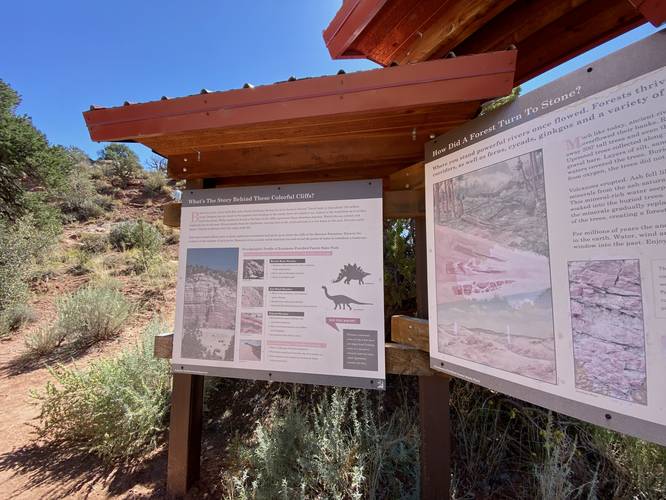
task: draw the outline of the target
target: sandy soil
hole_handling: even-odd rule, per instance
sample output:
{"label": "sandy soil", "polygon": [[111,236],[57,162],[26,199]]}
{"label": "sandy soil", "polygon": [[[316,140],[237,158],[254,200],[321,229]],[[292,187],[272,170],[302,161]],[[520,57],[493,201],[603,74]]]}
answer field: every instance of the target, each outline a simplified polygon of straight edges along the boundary
{"label": "sandy soil", "polygon": [[[147,458],[125,465],[107,466],[92,456],[67,450],[39,440],[32,429],[39,411],[30,395],[31,391],[41,391],[50,377],[47,365],[57,363],[84,366],[96,359],[110,356],[135,342],[140,332],[154,314],[161,314],[166,320],[173,320],[176,289],[159,290],[144,288],[137,277],[119,276],[124,285],[123,292],[139,309],[120,336],[114,340],[99,344],[85,352],[56,356],[36,362],[25,359],[25,338],[32,331],[53,321],[55,310],[54,299],[62,294],[71,292],[87,282],[87,276],[74,276],[60,268],[55,274],[33,286],[33,299],[30,304],[37,316],[37,321],[14,333],[11,338],[0,341],[0,499],[77,498],[163,498],[165,493],[166,453],[162,448]],[[122,209],[114,211],[107,219],[68,226],[62,235],[61,248],[76,246],[81,232],[104,232],[116,221],[140,217],[154,220],[162,216],[159,203],[146,202],[138,190],[131,189],[122,195]],[[167,249],[170,258],[176,258],[177,252],[176,244]]]}

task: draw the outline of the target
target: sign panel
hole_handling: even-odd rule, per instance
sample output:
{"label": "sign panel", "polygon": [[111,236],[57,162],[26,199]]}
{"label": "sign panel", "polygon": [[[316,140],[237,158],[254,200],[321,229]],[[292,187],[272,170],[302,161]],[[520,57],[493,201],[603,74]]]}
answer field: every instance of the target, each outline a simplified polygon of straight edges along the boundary
{"label": "sign panel", "polygon": [[666,445],[666,330],[666,35],[662,32],[556,81],[435,140],[426,147],[426,177],[431,367],[520,398],[598,424]]}
{"label": "sign panel", "polygon": [[173,354],[173,371],[230,377],[383,389],[385,380],[383,290],[382,180],[196,190],[183,192],[176,318]]}

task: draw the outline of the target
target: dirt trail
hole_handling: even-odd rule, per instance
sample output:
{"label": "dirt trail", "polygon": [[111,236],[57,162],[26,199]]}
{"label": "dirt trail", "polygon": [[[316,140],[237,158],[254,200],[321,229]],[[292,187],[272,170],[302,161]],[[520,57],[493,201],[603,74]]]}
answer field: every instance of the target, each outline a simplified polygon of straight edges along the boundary
{"label": "dirt trail", "polygon": [[[94,456],[65,449],[39,440],[32,428],[40,410],[29,394],[33,391],[41,391],[51,377],[46,365],[60,363],[82,367],[99,358],[111,356],[134,342],[154,314],[160,314],[167,320],[173,320],[176,290],[171,288],[159,291],[144,289],[138,277],[119,276],[125,294],[139,309],[120,336],[112,341],[104,342],[72,358],[72,354],[53,357],[36,362],[25,360],[25,338],[33,331],[52,322],[55,315],[55,299],[62,294],[72,292],[88,281],[87,276],[72,276],[63,270],[34,287],[34,295],[30,305],[37,316],[37,321],[22,328],[8,339],[0,341],[0,499],[77,498],[159,498],[165,497],[166,450],[162,449],[145,458],[126,465],[107,466]],[[60,245],[64,249],[74,246],[82,232],[107,232],[113,222],[141,217],[155,221],[161,214],[160,203],[149,202],[146,206],[138,190],[130,191],[123,195],[120,208],[111,213],[107,219],[68,226],[64,229]],[[164,250],[170,259],[176,258],[177,250],[175,244]]]}
{"label": "dirt trail", "polygon": [[[163,497],[166,457],[163,449],[133,467],[108,467],[92,456],[62,449],[39,440],[31,427],[40,410],[29,393],[42,390],[50,376],[46,363],[61,362],[78,366],[85,366],[93,360],[110,356],[133,343],[149,319],[148,313],[139,313],[117,339],[96,346],[75,359],[53,358],[37,363],[23,362],[21,358],[25,351],[24,342],[27,335],[36,328],[51,321],[54,312],[53,301],[55,295],[68,290],[60,286],[32,302],[40,316],[39,320],[0,344],[0,499],[68,498],[110,498]],[[161,312],[167,317],[172,316],[172,311],[165,309]],[[75,282],[71,288],[76,288]]]}

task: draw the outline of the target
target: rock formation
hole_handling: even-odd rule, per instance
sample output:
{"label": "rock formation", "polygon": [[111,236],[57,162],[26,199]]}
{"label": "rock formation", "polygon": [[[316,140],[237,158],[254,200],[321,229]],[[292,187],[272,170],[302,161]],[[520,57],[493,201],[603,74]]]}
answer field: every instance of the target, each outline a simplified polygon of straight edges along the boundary
{"label": "rock formation", "polygon": [[581,389],[623,400],[646,404],[647,400],[644,326],[639,264],[639,260],[599,260],[593,261],[570,262],[569,267],[570,294],[575,366],[576,386]]}

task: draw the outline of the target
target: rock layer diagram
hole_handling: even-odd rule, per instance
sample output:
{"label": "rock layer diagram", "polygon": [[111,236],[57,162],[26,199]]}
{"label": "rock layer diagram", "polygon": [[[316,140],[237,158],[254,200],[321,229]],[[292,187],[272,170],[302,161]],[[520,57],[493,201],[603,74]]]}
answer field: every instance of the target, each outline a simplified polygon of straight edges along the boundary
{"label": "rock layer diagram", "polygon": [[635,403],[647,404],[647,386],[644,323],[639,261],[635,259],[625,260],[602,260],[570,262],[568,266],[576,388]]}

